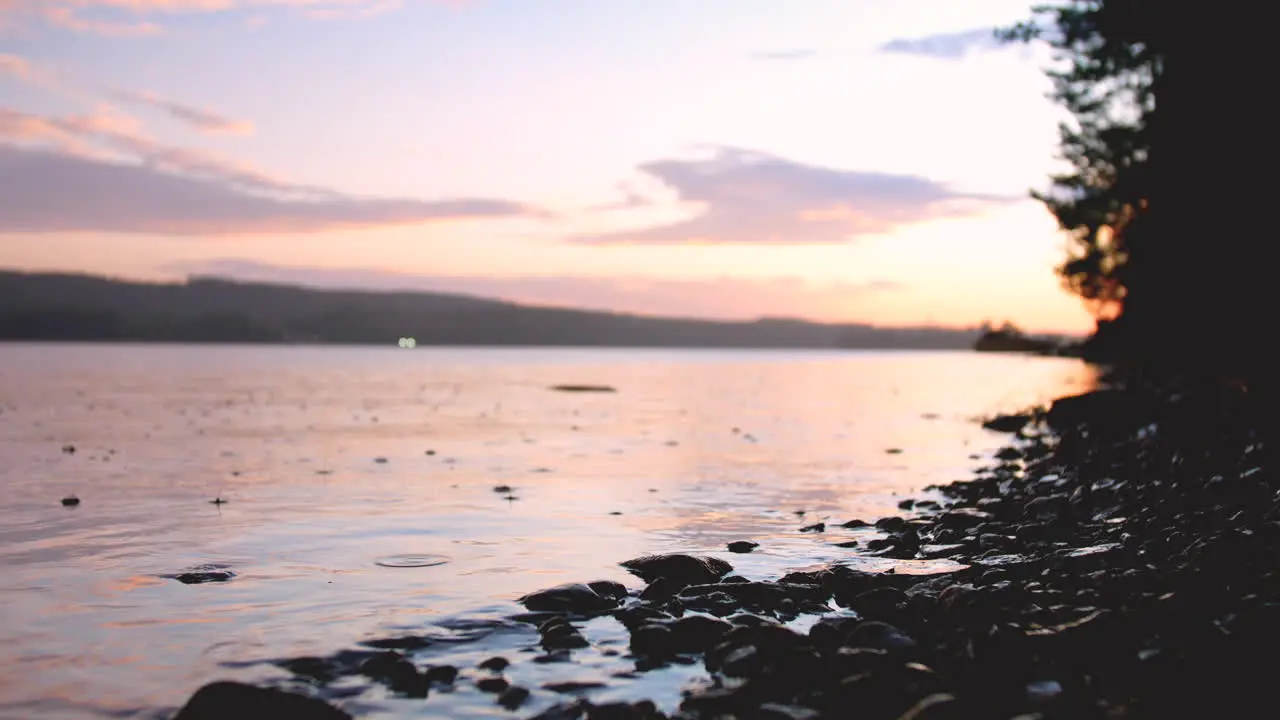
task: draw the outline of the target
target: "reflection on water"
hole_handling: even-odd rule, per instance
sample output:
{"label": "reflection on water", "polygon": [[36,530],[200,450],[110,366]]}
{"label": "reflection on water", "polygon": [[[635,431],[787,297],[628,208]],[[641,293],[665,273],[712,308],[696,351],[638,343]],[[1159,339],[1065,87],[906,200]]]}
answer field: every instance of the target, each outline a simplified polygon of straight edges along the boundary
{"label": "reflection on water", "polygon": [[[964,477],[1002,439],[970,422],[974,417],[1085,389],[1094,379],[1088,367],[1071,360],[955,353],[869,352],[745,352],[0,345],[0,568],[0,715],[63,717],[147,713],[179,704],[192,690],[213,677],[257,677],[263,670],[238,661],[331,652],[366,639],[459,616],[510,613],[519,595],[559,582],[612,579],[637,586],[615,563],[640,554],[681,550],[717,553],[749,578],[771,578],[791,569],[854,556],[834,543],[868,537],[872,531],[837,527],[844,520],[893,514],[901,496],[933,483]],[[164,578],[210,564],[234,570],[230,581],[188,584]],[[614,393],[567,393],[550,389],[561,384],[612,386]],[[762,544],[748,556],[723,552],[725,543],[743,538]],[[819,520],[830,523],[822,534],[797,531]],[[73,493],[82,505],[64,508],[59,499]]]}

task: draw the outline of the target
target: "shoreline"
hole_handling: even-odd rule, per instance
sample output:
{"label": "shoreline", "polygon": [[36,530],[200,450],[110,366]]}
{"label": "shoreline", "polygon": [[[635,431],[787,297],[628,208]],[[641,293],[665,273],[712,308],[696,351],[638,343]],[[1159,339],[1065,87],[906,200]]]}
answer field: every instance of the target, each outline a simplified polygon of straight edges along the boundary
{"label": "shoreline", "polygon": [[[855,714],[871,718],[1016,717],[1024,718],[1163,717],[1197,712],[1214,716],[1266,706],[1265,664],[1254,661],[1280,638],[1280,512],[1280,487],[1264,470],[1259,404],[1237,389],[1156,388],[1133,381],[1056,401],[1044,410],[992,419],[986,427],[1013,434],[997,464],[974,477],[935,488],[946,500],[904,500],[909,515],[876,521],[884,536],[866,543],[862,555],[900,559],[947,558],[969,566],[953,572],[924,575],[861,572],[839,564],[758,583],[735,577],[722,561],[675,555],[624,562],[648,587],[633,594],[617,583],[598,582],[547,589],[521,598],[529,612],[511,619],[538,628],[543,656],[572,668],[572,652],[589,644],[577,627],[581,620],[611,615],[626,627],[638,673],[675,663],[702,663],[709,679],[688,693],[672,718],[753,717],[799,720]],[[321,699],[304,699],[297,690],[323,698],[329,681],[357,675],[400,696],[427,697],[435,690],[485,692],[520,718],[532,691],[508,683],[500,669],[416,664],[412,636],[324,658],[296,659],[288,692],[230,684],[208,684],[176,716],[179,720],[285,709],[291,717],[350,717]],[[583,699],[553,703],[538,718],[665,718],[651,702],[596,705]],[[803,615],[819,618],[805,634],[780,624]]]}

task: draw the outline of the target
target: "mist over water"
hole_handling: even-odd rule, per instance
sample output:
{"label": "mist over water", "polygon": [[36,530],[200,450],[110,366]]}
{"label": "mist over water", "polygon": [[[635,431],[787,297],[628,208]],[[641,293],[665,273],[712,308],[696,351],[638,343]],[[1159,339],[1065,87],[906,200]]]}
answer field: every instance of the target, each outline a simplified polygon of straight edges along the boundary
{"label": "mist over water", "polygon": [[[693,551],[721,556],[748,578],[773,578],[791,569],[857,556],[833,543],[870,536],[865,529],[799,533],[800,526],[899,513],[896,502],[926,485],[967,477],[1003,439],[972,422],[975,417],[1089,388],[1093,371],[1074,360],[974,353],[472,349],[12,344],[0,347],[0,717],[160,716],[214,678],[263,679],[280,673],[248,661],[333,652],[366,639],[410,632],[458,633],[458,618],[501,618],[521,609],[513,600],[525,593],[563,582],[611,579],[639,587],[616,563],[648,552]],[[213,564],[235,573],[230,581],[189,585],[165,577]],[[529,637],[513,636],[474,648],[478,655],[529,644]],[[724,553],[725,543],[743,538],[762,544],[750,556]],[[555,392],[563,384],[611,386],[617,392]],[[76,508],[58,503],[69,494],[82,499]],[[871,567],[891,561],[853,560]]]}

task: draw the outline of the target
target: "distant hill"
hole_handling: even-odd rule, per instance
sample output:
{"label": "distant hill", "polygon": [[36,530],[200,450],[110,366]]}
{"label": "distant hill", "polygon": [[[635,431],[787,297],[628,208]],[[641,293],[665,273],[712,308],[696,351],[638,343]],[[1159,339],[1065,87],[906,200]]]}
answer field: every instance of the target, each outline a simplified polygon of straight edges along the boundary
{"label": "distant hill", "polygon": [[790,319],[762,319],[745,323],[643,316],[527,305],[460,295],[419,292],[337,291],[195,276],[184,283],[137,283],[87,275],[0,272],[0,340],[373,344],[394,345],[401,337],[413,337],[418,345],[470,345],[758,348],[966,349],[973,347],[979,331],[935,328],[890,328],[859,324],[822,324]]}

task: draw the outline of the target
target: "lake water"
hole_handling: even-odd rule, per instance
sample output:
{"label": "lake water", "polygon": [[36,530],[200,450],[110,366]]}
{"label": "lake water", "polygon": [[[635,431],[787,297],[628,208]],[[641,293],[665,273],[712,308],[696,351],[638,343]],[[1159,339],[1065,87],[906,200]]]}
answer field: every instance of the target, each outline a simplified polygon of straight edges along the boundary
{"label": "lake water", "polygon": [[[654,552],[689,551],[721,556],[749,579],[766,579],[826,561],[884,564],[833,543],[872,536],[865,529],[799,533],[801,525],[897,514],[897,501],[931,483],[965,478],[1005,439],[973,423],[975,417],[1086,389],[1094,373],[1079,361],[970,353],[381,348],[8,344],[0,353],[0,718],[166,717],[202,684],[218,677],[262,681],[285,676],[256,660],[335,652],[371,638],[430,630],[447,641],[471,620],[500,619],[520,610],[515,597],[562,582],[614,579],[639,587],[616,563]],[[375,718],[506,714],[487,696],[459,691],[452,700],[396,701],[366,692],[347,707]],[[598,700],[651,696],[670,710],[694,669],[653,672],[642,682],[614,682],[591,696]],[[605,677],[627,662],[611,652],[578,663],[512,668],[514,682]],[[530,628],[503,631],[439,651],[460,665],[537,643]],[[187,585],[160,576],[208,563],[223,564],[238,574],[231,582]],[[626,632],[599,622],[586,631],[601,646],[625,644]],[[402,555],[439,555],[449,562],[428,567],[386,567]],[[561,383],[610,385],[615,393],[565,393],[549,389]],[[743,538],[762,544],[750,555],[724,553],[725,543]],[[538,691],[522,716],[555,699]],[[70,493],[83,500],[76,508],[59,504]]]}

